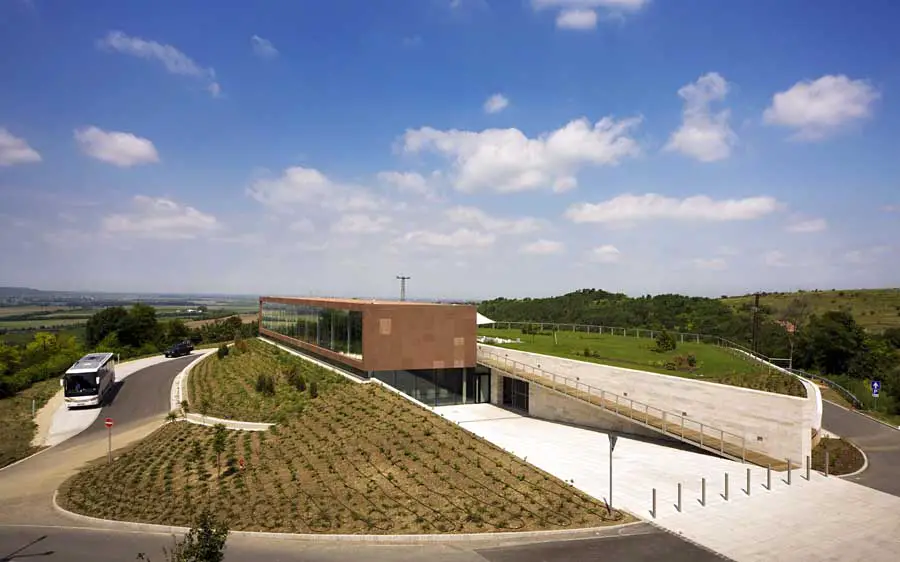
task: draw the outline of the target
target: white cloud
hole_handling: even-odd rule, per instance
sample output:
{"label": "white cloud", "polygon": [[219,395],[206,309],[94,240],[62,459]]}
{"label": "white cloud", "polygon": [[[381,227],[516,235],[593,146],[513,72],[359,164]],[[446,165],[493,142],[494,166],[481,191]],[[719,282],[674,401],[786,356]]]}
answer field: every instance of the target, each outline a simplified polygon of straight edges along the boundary
{"label": "white cloud", "polygon": [[305,218],[301,218],[292,222],[288,228],[291,232],[304,233],[310,233],[315,231],[315,227],[313,223],[309,219]]}
{"label": "white cloud", "polygon": [[766,265],[772,267],[787,267],[789,264],[787,257],[784,253],[778,250],[773,250],[763,254],[763,260]]}
{"label": "white cloud", "polygon": [[843,255],[843,259],[847,262],[859,265],[874,263],[883,255],[891,252],[891,247],[882,245],[869,248],[849,251]]}
{"label": "white cloud", "polygon": [[587,30],[596,28],[598,19],[597,14],[594,10],[586,9],[579,9],[567,9],[560,12],[556,19],[556,26],[562,29]]}
{"label": "white cloud", "polygon": [[827,229],[827,220],[820,218],[812,219],[799,221],[789,225],[788,224],[787,231],[795,233],[811,233],[823,231]]}
{"label": "white cloud", "polygon": [[810,141],[822,139],[838,131],[848,124],[869,117],[871,113],[873,103],[880,98],[880,93],[865,80],[852,80],[844,75],[826,75],[814,81],[804,81],[798,82],[788,90],[773,95],[772,105],[765,110],[763,117],[766,124],[785,126],[796,130],[793,139]]}
{"label": "white cloud", "polygon": [[449,233],[443,233],[421,230],[409,232],[402,237],[402,241],[416,245],[430,247],[454,249],[482,249],[493,245],[497,237],[491,233],[480,232],[465,228],[461,228]]}
{"label": "white cloud", "polygon": [[384,231],[387,226],[391,221],[389,217],[379,217],[373,218],[368,215],[359,213],[345,214],[337,222],[333,224],[331,230],[334,232],[348,234],[372,234]]}
{"label": "white cloud", "polygon": [[502,94],[498,93],[492,95],[484,102],[483,107],[484,111],[489,114],[497,113],[505,109],[509,104],[509,99]]}
{"label": "white cloud", "polygon": [[428,197],[432,197],[436,195],[436,191],[433,185],[434,181],[440,174],[434,174],[431,179],[415,172],[384,171],[377,174],[378,180],[394,187],[400,191]]}
{"label": "white cloud", "polygon": [[120,31],[110,31],[106,37],[97,43],[103,48],[114,50],[121,53],[149,60],[154,60],[163,64],[167,71],[173,74],[194,77],[202,80],[207,83],[206,89],[215,97],[221,93],[221,88],[216,79],[215,71],[211,68],[203,68],[185,54],[173,46],[126,35]]}
{"label": "white cloud", "polygon": [[520,249],[520,253],[536,255],[550,255],[562,253],[565,247],[561,242],[541,239],[524,245]]}
{"label": "white cloud", "polygon": [[270,41],[254,34],[251,38],[252,49],[254,53],[262,58],[273,58],[277,56],[279,52]]}
{"label": "white cloud", "polygon": [[737,137],[729,124],[730,112],[726,110],[713,114],[710,109],[710,103],[723,100],[728,93],[729,85],[719,73],[711,72],[700,77],[696,82],[686,85],[679,89],[678,95],[684,99],[683,117],[682,124],[670,137],[664,150],[677,151],[702,162],[710,162],[725,159],[730,155],[732,146],[737,142]]}
{"label": "white cloud", "polygon": [[[559,9],[561,13],[557,20],[557,27],[565,27],[560,24],[560,18],[567,13],[578,13],[583,15],[569,17],[574,19],[581,18],[583,23],[590,17],[587,13],[593,14],[594,22],[597,18],[596,10],[602,10],[609,17],[622,17],[626,14],[639,11],[644,7],[649,4],[650,0],[531,0],[533,8],[537,11],[548,9]],[[587,29],[587,27],[568,27],[574,29]]]}
{"label": "white cloud", "polygon": [[584,165],[615,165],[625,158],[638,155],[640,151],[637,142],[626,134],[641,122],[639,118],[617,120],[607,117],[592,125],[586,118],[572,121],[560,129],[530,139],[519,129],[489,129],[479,132],[456,130],[443,131],[428,127],[406,131],[403,137],[403,150],[411,154],[431,150],[454,162],[453,184],[459,191],[472,192],[484,189],[505,193],[552,188],[572,189],[576,182],[574,175]]}
{"label": "white cloud", "polygon": [[143,238],[160,239],[193,239],[218,230],[221,225],[215,217],[188,206],[183,206],[169,199],[163,198],[155,198],[139,195],[133,198],[134,213],[113,214],[105,217],[102,222],[104,231],[109,234],[132,235]]}
{"label": "white cloud", "polygon": [[14,136],[5,128],[0,128],[0,166],[10,166],[18,164],[40,162],[42,159],[39,153],[31,147],[24,139]]}
{"label": "white cloud", "polygon": [[727,261],[721,258],[695,258],[692,262],[697,268],[705,270],[721,271],[727,269],[728,266]]}
{"label": "white cloud", "polygon": [[139,137],[131,133],[112,131],[104,131],[94,126],[74,130],[74,137],[81,150],[87,155],[98,160],[122,167],[159,162],[159,156],[155,147],[151,141],[145,138]]}
{"label": "white cloud", "polygon": [[589,251],[589,260],[600,263],[615,263],[619,261],[621,257],[621,253],[615,246],[607,244],[608,245],[602,245],[594,248]]}
{"label": "white cloud", "polygon": [[515,235],[533,232],[541,228],[543,221],[530,217],[514,219],[506,219],[494,217],[475,207],[457,206],[446,211],[447,218],[453,223],[476,226],[486,231],[499,234],[508,234]]}
{"label": "white cloud", "polygon": [[328,178],[316,169],[297,166],[287,168],[280,177],[273,179],[258,179],[247,191],[249,195],[261,203],[275,207],[300,203],[306,203],[319,200],[330,195],[337,187]]}
{"label": "white cloud", "polygon": [[781,205],[774,198],[765,196],[740,199],[714,200],[706,196],[694,196],[681,199],[650,193],[643,195],[624,194],[600,203],[579,203],[572,206],[564,213],[567,218],[576,223],[625,223],[639,221],[667,219],[674,220],[719,222],[757,219],[780,209]]}

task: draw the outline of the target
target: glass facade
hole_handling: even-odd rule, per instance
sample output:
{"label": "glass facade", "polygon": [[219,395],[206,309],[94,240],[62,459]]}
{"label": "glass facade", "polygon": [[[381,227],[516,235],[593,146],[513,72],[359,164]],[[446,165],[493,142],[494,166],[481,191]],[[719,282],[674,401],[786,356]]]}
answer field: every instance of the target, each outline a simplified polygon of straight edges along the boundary
{"label": "glass facade", "polygon": [[453,368],[439,369],[379,371],[372,372],[371,376],[429,406],[440,406],[489,402],[490,392],[490,375],[476,373],[475,369]]}
{"label": "glass facade", "polygon": [[262,301],[262,328],[278,333],[315,346],[334,352],[362,362],[363,355],[362,333],[362,312],[298,304],[287,304]]}

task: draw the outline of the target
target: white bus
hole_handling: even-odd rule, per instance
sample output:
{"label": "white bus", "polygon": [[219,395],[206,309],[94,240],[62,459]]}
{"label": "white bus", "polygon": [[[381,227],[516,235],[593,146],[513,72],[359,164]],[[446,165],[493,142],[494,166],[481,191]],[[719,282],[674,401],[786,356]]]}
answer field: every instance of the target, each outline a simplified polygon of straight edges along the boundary
{"label": "white bus", "polygon": [[91,353],[81,358],[68,369],[59,382],[63,388],[65,403],[68,409],[84,406],[98,406],[102,403],[104,396],[112,387],[115,381],[115,363],[113,353]]}

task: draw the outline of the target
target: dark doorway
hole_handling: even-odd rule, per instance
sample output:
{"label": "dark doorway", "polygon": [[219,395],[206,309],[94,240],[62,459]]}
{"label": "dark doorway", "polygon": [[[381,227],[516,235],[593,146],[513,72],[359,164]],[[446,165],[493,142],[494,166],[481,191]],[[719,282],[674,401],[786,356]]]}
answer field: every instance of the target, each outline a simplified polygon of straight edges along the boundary
{"label": "dark doorway", "polygon": [[507,377],[503,377],[502,405],[511,408],[523,411],[524,413],[528,413],[529,409],[529,403],[528,399],[529,391],[529,383],[520,380]]}

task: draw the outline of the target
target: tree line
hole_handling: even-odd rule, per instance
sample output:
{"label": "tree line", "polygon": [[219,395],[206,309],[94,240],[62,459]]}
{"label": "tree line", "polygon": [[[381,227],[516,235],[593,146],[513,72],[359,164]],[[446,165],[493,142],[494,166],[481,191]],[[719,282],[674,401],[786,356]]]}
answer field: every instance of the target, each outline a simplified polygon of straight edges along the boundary
{"label": "tree line", "polygon": [[196,328],[190,328],[180,319],[159,321],[154,307],[139,302],[128,309],[121,306],[110,307],[97,312],[88,319],[83,339],[70,334],[46,332],[36,332],[31,341],[21,345],[12,345],[0,342],[0,398],[9,397],[37,382],[60,376],[79,358],[89,352],[111,352],[119,354],[120,359],[159,353],[168,346],[179,341],[190,340],[195,344],[213,343],[231,340],[237,335],[251,338],[259,334],[257,322],[244,324],[238,316],[208,323]]}
{"label": "tree line", "polygon": [[[800,294],[781,311],[761,305],[756,314],[756,351],[768,357],[792,359],[793,367],[831,377],[861,393],[871,380],[880,380],[886,397],[879,402],[879,409],[894,414],[900,414],[900,328],[891,328],[880,334],[867,333],[846,310],[835,310],[815,315],[808,299]],[[716,299],[669,294],[635,297],[593,289],[584,289],[556,297],[513,299],[499,298],[481,302],[477,311],[496,321],[583,324],[696,333],[720,337],[749,348],[753,345],[754,314],[751,302],[736,309]]]}

